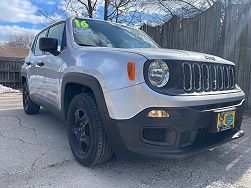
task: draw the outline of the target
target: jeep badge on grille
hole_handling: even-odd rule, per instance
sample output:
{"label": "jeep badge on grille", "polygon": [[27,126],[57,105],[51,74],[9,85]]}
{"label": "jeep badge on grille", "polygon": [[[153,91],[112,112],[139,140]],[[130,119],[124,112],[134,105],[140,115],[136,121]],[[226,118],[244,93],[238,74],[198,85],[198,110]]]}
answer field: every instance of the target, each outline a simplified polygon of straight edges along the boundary
{"label": "jeep badge on grille", "polygon": [[205,55],[205,59],[209,60],[216,61],[216,59],[214,57]]}

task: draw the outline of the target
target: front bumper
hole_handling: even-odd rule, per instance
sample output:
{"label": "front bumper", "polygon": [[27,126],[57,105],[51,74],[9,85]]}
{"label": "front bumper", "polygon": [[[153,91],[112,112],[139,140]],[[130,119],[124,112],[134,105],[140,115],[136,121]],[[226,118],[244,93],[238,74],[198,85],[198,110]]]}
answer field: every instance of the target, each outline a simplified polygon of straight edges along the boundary
{"label": "front bumper", "polygon": [[105,101],[109,114],[112,119],[120,120],[124,120],[133,118],[137,114],[143,111],[141,110],[147,109],[151,107],[170,107],[174,108],[179,107],[179,108],[183,107],[196,106],[207,105],[211,105],[241,100],[245,98],[245,95],[243,91],[239,90],[224,91],[199,93],[191,95],[176,95],[178,96],[165,95],[155,92],[144,83],[139,84],[121,89],[108,92],[104,94]]}
{"label": "front bumper", "polygon": [[[189,156],[202,151],[210,149],[235,139],[239,138],[245,134],[241,129],[241,124],[244,112],[244,100],[240,101],[235,101],[230,103],[226,103],[227,107],[236,106],[235,129],[227,130],[216,134],[209,132],[214,125],[216,120],[215,115],[215,109],[222,108],[222,104],[188,107],[177,107],[173,108],[161,107],[147,108],[134,117],[128,120],[116,120],[110,119],[105,123],[109,123],[107,133],[115,153],[121,157],[136,157],[173,158]],[[159,119],[147,117],[148,112],[155,109],[167,111],[171,116],[168,118],[161,118]]]}

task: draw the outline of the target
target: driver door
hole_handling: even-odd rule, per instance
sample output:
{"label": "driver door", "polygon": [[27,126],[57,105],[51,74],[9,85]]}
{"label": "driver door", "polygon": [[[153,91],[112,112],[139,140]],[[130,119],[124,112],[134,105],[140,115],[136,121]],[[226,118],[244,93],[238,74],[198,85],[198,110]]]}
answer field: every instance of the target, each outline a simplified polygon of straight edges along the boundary
{"label": "driver door", "polygon": [[40,101],[42,104],[49,105],[58,109],[60,109],[60,100],[61,102],[60,91],[61,87],[60,86],[60,81],[63,75],[62,71],[64,67],[66,67],[67,66],[62,57],[66,47],[65,25],[65,22],[59,22],[49,28],[48,32],[47,37],[57,39],[58,43],[57,51],[61,53],[60,54],[56,56],[48,52],[45,52],[45,56],[43,58],[41,62],[39,74],[42,79],[43,90],[43,94],[40,98]]}
{"label": "driver door", "polygon": [[42,76],[41,78],[40,71],[41,69],[40,64],[43,60],[45,57],[45,53],[40,50],[39,47],[39,39],[43,37],[47,37],[47,35],[48,29],[45,29],[37,35],[34,41],[30,54],[26,59],[26,64],[28,65],[27,72],[28,81],[29,91],[32,98],[38,102],[41,95],[45,95],[44,91],[44,87],[43,82],[44,78]]}

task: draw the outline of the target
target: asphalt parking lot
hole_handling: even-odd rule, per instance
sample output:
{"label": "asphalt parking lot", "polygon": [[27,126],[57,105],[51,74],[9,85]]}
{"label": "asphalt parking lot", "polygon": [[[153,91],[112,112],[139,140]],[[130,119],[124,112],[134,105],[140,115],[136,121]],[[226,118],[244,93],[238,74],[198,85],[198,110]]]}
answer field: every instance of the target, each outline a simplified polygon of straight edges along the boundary
{"label": "asphalt parking lot", "polygon": [[87,168],[80,165],[73,157],[71,153],[67,138],[66,127],[62,122],[44,109],[37,115],[28,116],[23,112],[21,102],[21,94],[0,94],[0,187],[6,188],[9,187],[95,187],[183,187],[244,187],[251,187],[251,115],[244,116],[243,128],[246,133],[244,137],[240,139],[219,147],[211,151],[208,151],[186,159],[178,160],[139,160],[129,159],[125,160],[113,159],[108,163],[98,167]]}

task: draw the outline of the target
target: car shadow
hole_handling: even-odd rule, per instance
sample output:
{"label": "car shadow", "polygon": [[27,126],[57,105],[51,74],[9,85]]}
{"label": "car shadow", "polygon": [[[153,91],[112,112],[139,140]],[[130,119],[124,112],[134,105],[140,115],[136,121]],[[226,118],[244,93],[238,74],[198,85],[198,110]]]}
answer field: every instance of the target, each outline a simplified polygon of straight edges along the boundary
{"label": "car shadow", "polygon": [[112,176],[116,176],[116,181],[123,181],[124,178],[128,178],[127,175],[130,174],[130,179],[135,180],[143,185],[164,187],[164,185],[168,185],[168,187],[205,187],[214,185],[217,186],[217,183],[222,182],[231,185],[239,181],[246,172],[251,169],[251,148],[239,146],[235,144],[230,143],[223,146],[221,146],[211,151],[207,151],[188,158],[182,159],[151,160],[136,159],[121,160],[115,159],[99,167],[92,167],[101,177],[108,178]]}
{"label": "car shadow", "polygon": [[[95,172],[95,176],[112,184],[123,185],[128,182],[134,182],[129,185],[142,186],[175,187],[197,187],[216,186],[220,183],[224,183],[228,185],[234,184],[238,181],[241,180],[246,172],[251,169],[251,147],[245,143],[250,143],[250,137],[247,133],[240,141],[235,141],[216,148],[216,149],[204,152],[188,158],[182,159],[153,160],[139,159],[118,159],[114,158],[107,163],[100,166],[88,168],[82,167]],[[65,124],[43,108],[40,113],[36,115],[29,116],[24,113],[22,109],[13,109],[15,110],[1,111],[1,116],[8,114],[18,116],[23,123],[27,126],[36,129],[39,139],[38,137],[39,142],[44,142],[44,144],[53,145],[54,148],[64,149],[67,154],[71,153],[67,138],[67,132]],[[51,158],[57,158],[58,152],[51,152]],[[251,128],[248,126],[248,132],[251,133]],[[71,154],[71,160],[75,161],[72,156]]]}

